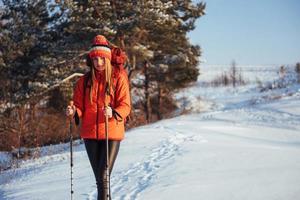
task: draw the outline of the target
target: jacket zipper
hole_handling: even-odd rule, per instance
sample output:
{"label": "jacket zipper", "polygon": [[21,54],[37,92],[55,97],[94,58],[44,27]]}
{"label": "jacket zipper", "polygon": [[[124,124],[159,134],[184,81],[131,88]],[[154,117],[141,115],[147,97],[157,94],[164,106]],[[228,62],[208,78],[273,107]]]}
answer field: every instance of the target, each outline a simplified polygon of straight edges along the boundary
{"label": "jacket zipper", "polygon": [[98,113],[99,115],[98,110],[98,105],[99,91],[99,83],[97,83],[97,92],[96,107],[97,111],[96,122],[96,137],[98,141],[99,136],[98,135]]}

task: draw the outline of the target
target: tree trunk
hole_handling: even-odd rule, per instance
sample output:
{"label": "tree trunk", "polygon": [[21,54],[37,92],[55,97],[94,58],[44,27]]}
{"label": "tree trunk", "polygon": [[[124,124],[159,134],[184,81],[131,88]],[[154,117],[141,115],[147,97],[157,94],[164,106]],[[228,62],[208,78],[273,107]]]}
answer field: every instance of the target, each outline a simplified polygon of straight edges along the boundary
{"label": "tree trunk", "polygon": [[18,135],[18,144],[17,161],[17,168],[18,166],[18,162],[20,158],[22,143],[22,137],[24,133],[25,127],[24,128],[25,124],[25,105],[21,105],[18,109],[18,122],[19,126]]}
{"label": "tree trunk", "polygon": [[157,119],[160,120],[162,119],[161,111],[161,107],[162,93],[162,87],[161,89],[160,85],[158,85],[158,98],[157,113]]}
{"label": "tree trunk", "polygon": [[145,97],[144,108],[146,115],[146,119],[147,123],[150,123],[151,119],[151,105],[149,91],[149,83],[150,83],[149,79],[149,75],[148,68],[149,66],[147,62],[145,62],[144,65],[144,70],[145,80],[144,85],[145,93]]}

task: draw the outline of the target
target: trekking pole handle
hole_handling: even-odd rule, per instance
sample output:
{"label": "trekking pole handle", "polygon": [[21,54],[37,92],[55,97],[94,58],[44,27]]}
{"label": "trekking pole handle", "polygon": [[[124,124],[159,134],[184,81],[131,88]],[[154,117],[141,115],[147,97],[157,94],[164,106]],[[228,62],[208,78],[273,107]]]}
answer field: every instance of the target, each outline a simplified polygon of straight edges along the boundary
{"label": "trekking pole handle", "polygon": [[[66,114],[71,121],[74,116],[76,112],[76,108],[74,104],[74,101],[71,100],[69,103],[68,108],[67,106]],[[72,110],[72,112],[70,115],[70,110]]]}

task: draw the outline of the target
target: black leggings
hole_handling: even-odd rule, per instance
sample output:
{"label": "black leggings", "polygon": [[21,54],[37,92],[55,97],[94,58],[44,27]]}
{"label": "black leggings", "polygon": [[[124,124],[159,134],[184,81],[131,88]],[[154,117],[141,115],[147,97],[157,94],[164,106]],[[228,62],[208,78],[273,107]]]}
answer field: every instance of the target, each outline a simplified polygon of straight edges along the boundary
{"label": "black leggings", "polygon": [[[108,188],[106,180],[106,141],[104,140],[86,139],[84,139],[84,141],[86,149],[94,174],[96,181],[98,193],[98,200],[105,200]],[[117,156],[119,150],[120,142],[121,141],[109,140],[109,174],[111,174],[113,166]],[[111,194],[109,194],[110,198],[108,199],[111,199]]]}

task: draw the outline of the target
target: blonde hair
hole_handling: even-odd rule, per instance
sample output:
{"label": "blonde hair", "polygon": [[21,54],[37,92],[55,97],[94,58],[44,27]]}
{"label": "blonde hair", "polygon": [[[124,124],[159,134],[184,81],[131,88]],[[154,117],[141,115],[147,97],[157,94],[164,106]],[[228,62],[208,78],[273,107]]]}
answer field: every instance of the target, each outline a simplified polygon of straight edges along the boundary
{"label": "blonde hair", "polygon": [[[107,92],[105,96],[105,103],[107,103],[106,98],[106,96],[111,94],[112,88],[112,79],[113,67],[112,67],[110,59],[109,59],[105,57],[104,60],[105,58],[105,90],[107,87],[107,91],[104,92]],[[96,79],[95,70],[94,65],[93,67],[93,62],[91,63],[90,76],[91,83],[89,95],[90,103],[92,103],[92,94],[93,88],[95,84]]]}

